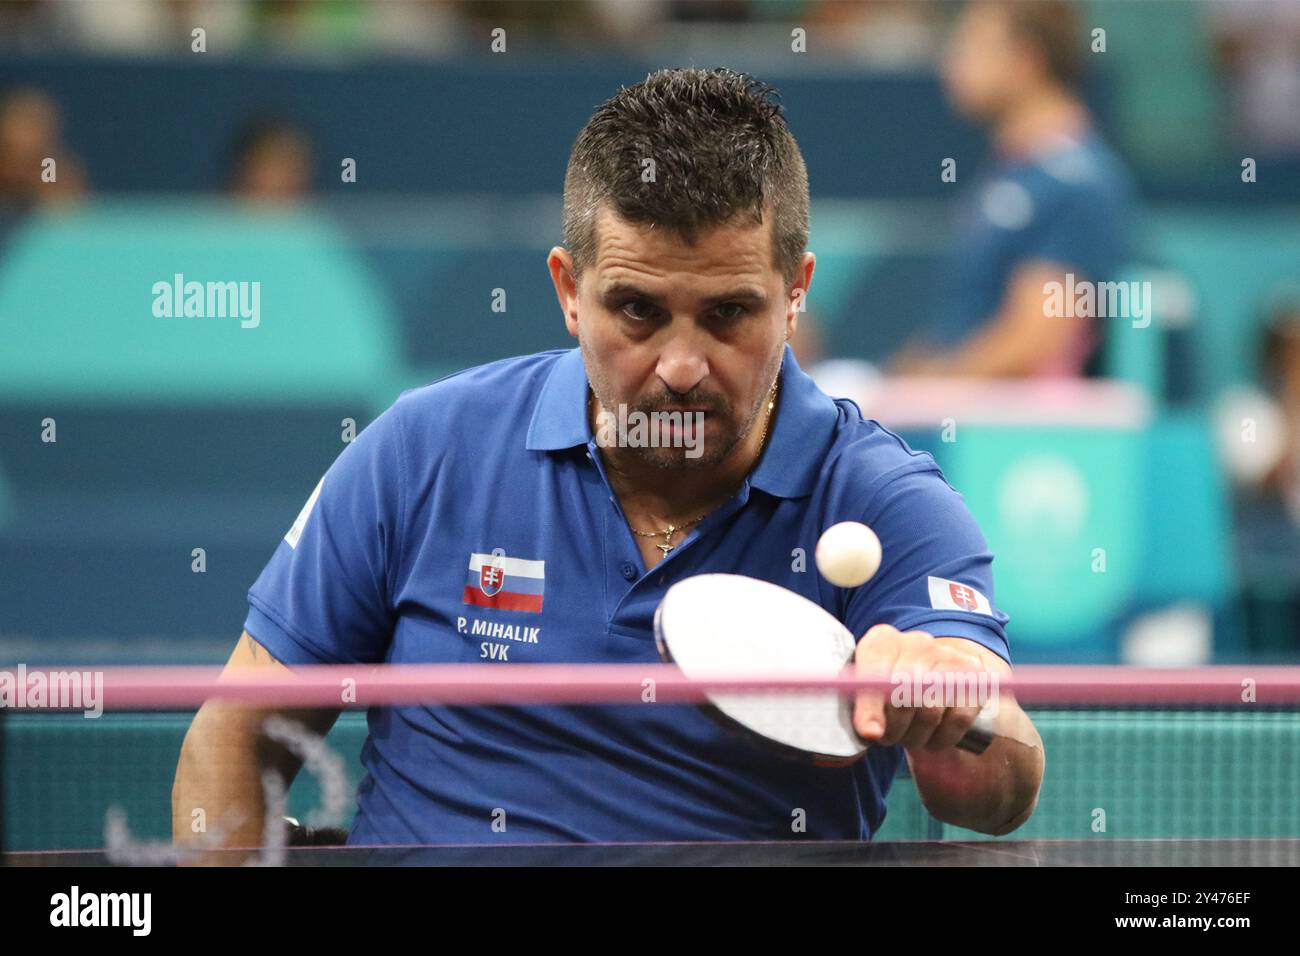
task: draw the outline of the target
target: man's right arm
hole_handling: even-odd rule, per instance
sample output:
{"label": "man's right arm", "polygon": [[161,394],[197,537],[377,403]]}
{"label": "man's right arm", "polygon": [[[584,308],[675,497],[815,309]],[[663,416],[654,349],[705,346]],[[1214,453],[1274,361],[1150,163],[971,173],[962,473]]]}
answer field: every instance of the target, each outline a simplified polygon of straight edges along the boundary
{"label": "man's right arm", "polygon": [[[221,701],[207,701],[198,711],[187,733],[180,753],[172,794],[172,831],[176,846],[197,845],[207,832],[220,831],[224,847],[260,847],[263,842],[265,811],[262,774],[270,769],[279,773],[288,788],[302,762],[283,745],[265,735],[261,728],[267,718],[277,715],[299,723],[322,737],[334,724],[342,708],[314,709],[264,707]],[[223,674],[251,668],[288,670],[245,630],[231,655]]]}

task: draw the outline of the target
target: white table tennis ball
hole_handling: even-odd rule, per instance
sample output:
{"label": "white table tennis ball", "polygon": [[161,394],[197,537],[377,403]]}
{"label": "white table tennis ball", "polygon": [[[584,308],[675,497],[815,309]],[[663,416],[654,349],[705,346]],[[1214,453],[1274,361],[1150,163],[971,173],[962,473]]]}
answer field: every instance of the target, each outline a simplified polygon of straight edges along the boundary
{"label": "white table tennis ball", "polygon": [[877,571],[882,559],[882,549],[878,537],[867,525],[858,522],[848,521],[835,524],[823,532],[816,546],[815,559],[820,573],[835,586],[847,588],[856,587],[868,581]]}

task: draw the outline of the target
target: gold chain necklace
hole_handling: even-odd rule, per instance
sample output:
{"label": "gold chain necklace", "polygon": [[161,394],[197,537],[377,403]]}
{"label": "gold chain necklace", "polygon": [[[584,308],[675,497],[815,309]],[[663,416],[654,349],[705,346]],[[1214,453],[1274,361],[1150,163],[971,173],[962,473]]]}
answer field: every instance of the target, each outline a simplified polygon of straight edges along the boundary
{"label": "gold chain necklace", "polygon": [[[720,505],[691,520],[680,525],[669,524],[665,529],[658,531],[643,531],[631,529],[636,536],[651,538],[664,537],[664,543],[654,545],[662,551],[665,558],[676,546],[672,541],[672,537],[679,531],[692,527],[705,519],[717,509]],[[764,448],[779,386],[779,376],[771,388],[763,429],[760,438],[760,456]]]}

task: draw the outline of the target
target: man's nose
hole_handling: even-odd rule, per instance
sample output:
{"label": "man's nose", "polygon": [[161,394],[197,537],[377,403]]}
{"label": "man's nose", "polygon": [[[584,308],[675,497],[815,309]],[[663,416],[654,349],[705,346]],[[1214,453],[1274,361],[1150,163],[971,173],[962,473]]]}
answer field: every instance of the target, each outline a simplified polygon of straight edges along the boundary
{"label": "man's nose", "polygon": [[703,352],[689,336],[670,343],[661,352],[656,369],[657,375],[671,391],[678,393],[687,393],[697,386],[708,374],[708,364]]}

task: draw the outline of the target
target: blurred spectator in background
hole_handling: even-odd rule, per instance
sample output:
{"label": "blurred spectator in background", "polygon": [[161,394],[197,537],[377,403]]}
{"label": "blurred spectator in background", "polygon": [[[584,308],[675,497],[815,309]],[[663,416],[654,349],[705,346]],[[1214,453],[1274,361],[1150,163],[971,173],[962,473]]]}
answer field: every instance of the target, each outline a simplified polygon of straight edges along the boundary
{"label": "blurred spectator in background", "polygon": [[302,200],[311,192],[313,167],[313,151],[310,139],[302,129],[288,122],[277,119],[258,119],[249,124],[235,139],[229,188],[234,195],[251,202],[275,204],[292,204]]}
{"label": "blurred spectator in background", "polygon": [[51,98],[36,88],[21,88],[5,94],[0,101],[0,212],[10,215],[25,213],[38,206],[77,198],[85,192],[85,177],[82,165],[63,142],[59,109]]}
{"label": "blurred spectator in background", "polygon": [[56,30],[57,18],[55,9],[43,0],[10,0],[10,2],[0,2],[0,48],[12,51],[24,51],[41,48],[49,43],[49,39]]}
{"label": "blurred spectator in background", "polygon": [[1293,522],[1300,526],[1300,297],[1282,299],[1273,307],[1265,328],[1261,352],[1261,384],[1270,397],[1277,402],[1281,413],[1281,438],[1277,462],[1267,474],[1264,483],[1265,490],[1285,504]]}
{"label": "blurred spectator in background", "polygon": [[808,6],[806,16],[811,24],[819,45],[825,45],[834,53],[849,59],[855,59],[879,69],[927,67],[937,59],[949,10],[947,4],[909,0],[859,0],[853,3],[842,0],[822,0]]}
{"label": "blurred spectator in background", "polygon": [[760,4],[750,0],[663,0],[662,4],[666,18],[679,22],[745,23],[756,18]]}
{"label": "blurred spectator in background", "polygon": [[1235,386],[1218,397],[1215,416],[1222,462],[1234,483],[1235,555],[1242,626],[1253,654],[1281,653],[1293,661],[1300,638],[1300,293],[1283,289],[1269,307],[1258,344],[1259,387]]}
{"label": "blurred spectator in background", "polygon": [[236,55],[258,47],[273,48],[278,55],[326,55],[355,50],[424,55],[451,55],[483,40],[466,35],[466,21],[455,0],[0,0],[0,50],[36,53],[77,48],[112,55],[189,55],[196,27],[207,33],[207,55],[217,57]]}
{"label": "blurred spectator in background", "polygon": [[1300,4],[1293,0],[1218,0],[1209,10],[1220,70],[1228,88],[1236,145],[1263,155],[1300,158]]}
{"label": "blurred spectator in background", "polygon": [[[1125,168],[1097,134],[1077,88],[1089,47],[1072,5],[1062,0],[972,0],[959,15],[943,64],[943,81],[956,110],[989,130],[997,166],[971,190],[959,222],[948,289],[937,321],[896,356],[893,369],[897,373],[989,377],[1075,376],[1093,371],[1102,330],[1092,315],[1047,315],[1045,285],[1113,281],[1130,256],[1129,209],[1134,191]],[[958,182],[966,171],[959,163]]]}
{"label": "blurred spectator in background", "polygon": [[466,33],[479,48],[486,49],[485,44],[491,30],[501,28],[507,31],[507,36],[544,37],[551,43],[587,48],[605,25],[597,4],[582,0],[476,0],[454,0],[454,8],[469,26]]}

